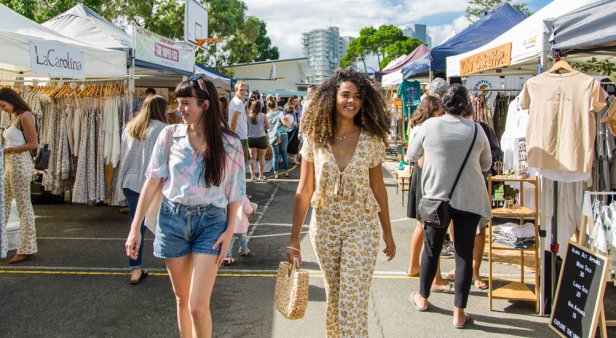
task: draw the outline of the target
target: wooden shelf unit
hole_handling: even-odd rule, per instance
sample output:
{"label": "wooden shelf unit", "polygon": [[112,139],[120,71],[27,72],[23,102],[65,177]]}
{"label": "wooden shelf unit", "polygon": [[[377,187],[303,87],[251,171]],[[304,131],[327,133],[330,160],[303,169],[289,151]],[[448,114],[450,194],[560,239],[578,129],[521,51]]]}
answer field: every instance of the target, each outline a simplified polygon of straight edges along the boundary
{"label": "wooden shelf unit", "polygon": [[[515,248],[493,242],[493,232],[494,226],[493,219],[490,220],[488,234],[489,271],[488,282],[489,310],[493,311],[493,299],[503,299],[534,302],[537,314],[539,311],[539,290],[540,285],[539,278],[539,254],[538,250],[539,244],[538,221],[538,209],[532,210],[524,206],[524,184],[528,183],[534,185],[535,190],[534,195],[535,208],[538,208],[538,191],[539,187],[537,177],[518,178],[514,177],[498,176],[490,176],[488,179],[488,188],[490,203],[492,203],[492,187],[493,183],[520,183],[519,198],[520,206],[515,208],[493,208],[493,217],[504,218],[514,218],[519,220],[519,224],[523,225],[527,219],[533,219],[535,227],[535,244],[526,248]],[[493,251],[518,251],[520,254],[520,280],[512,282],[498,288],[494,287],[493,271],[492,267],[495,262],[493,255]],[[525,261],[524,251],[530,251],[534,252],[535,266],[534,291],[525,284]]]}

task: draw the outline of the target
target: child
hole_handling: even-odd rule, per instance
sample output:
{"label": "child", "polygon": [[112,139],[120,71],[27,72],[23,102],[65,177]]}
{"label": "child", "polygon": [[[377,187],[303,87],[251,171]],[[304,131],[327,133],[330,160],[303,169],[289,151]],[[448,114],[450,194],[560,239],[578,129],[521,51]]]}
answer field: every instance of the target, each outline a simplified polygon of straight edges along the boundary
{"label": "child", "polygon": [[249,222],[248,217],[256,215],[257,204],[251,202],[245,195],[240,201],[240,205],[237,210],[235,230],[227,251],[226,257],[222,264],[229,265],[235,262],[235,260],[232,256],[232,251],[236,238],[239,238],[239,254],[243,257],[248,257],[251,253],[247,246],[249,238],[247,232],[248,232]]}

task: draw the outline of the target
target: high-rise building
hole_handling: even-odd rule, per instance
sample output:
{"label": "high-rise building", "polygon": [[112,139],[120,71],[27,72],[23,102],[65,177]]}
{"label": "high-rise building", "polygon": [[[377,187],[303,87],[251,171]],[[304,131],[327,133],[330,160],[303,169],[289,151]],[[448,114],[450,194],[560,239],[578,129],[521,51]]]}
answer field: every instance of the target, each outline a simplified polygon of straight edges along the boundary
{"label": "high-rise building", "polygon": [[402,28],[404,35],[407,36],[416,38],[422,41],[429,47],[431,46],[431,38],[428,33],[426,24],[410,24],[403,27]]}
{"label": "high-rise building", "polygon": [[303,46],[304,56],[308,58],[308,61],[312,71],[312,75],[307,78],[308,83],[320,84],[332,76],[335,69],[339,67],[341,58],[345,55],[352,37],[340,37],[339,31],[338,27],[329,27],[325,29],[317,29],[303,34]]}

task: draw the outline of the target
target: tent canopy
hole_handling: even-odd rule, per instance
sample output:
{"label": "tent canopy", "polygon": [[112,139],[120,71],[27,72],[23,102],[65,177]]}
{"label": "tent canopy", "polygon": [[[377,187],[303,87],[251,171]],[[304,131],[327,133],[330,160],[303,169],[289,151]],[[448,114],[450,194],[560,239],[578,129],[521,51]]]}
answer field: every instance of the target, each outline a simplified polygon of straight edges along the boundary
{"label": "tent canopy", "polygon": [[[564,14],[595,1],[596,0],[555,0],[550,3],[487,44],[465,53],[453,56],[447,57],[447,77],[460,76],[460,61],[465,58],[508,43],[512,43],[511,58],[511,65],[515,65],[530,62],[536,65],[538,59],[546,50],[546,45],[548,29],[543,21],[559,17]],[[529,70],[536,72],[533,65]]]}
{"label": "tent canopy", "polygon": [[130,49],[132,44],[131,37],[121,29],[113,24],[85,5],[80,3],[65,12],[43,23],[42,25],[62,34],[69,36],[79,41],[90,44],[97,44],[95,46],[112,49]]}
{"label": "tent canopy", "polygon": [[429,53],[429,49],[425,45],[421,44],[404,58],[404,62],[399,64],[391,69],[387,71],[377,73],[377,78],[382,75],[381,83],[383,87],[386,87],[398,85],[402,82],[403,78],[402,69],[406,66],[411,64],[425,55]]}
{"label": "tent canopy", "polygon": [[616,55],[616,2],[612,0],[603,0],[591,3],[560,17],[553,21],[553,44],[552,48],[561,52],[561,54],[582,53],[590,53]]}
{"label": "tent canopy", "polygon": [[209,68],[203,65],[197,63],[195,66],[195,73],[200,74],[204,74],[217,88],[220,92],[221,89],[227,92],[232,92],[232,84],[233,80],[232,79]]}
{"label": "tent canopy", "polygon": [[0,4],[0,50],[4,51],[0,56],[0,67],[3,78],[11,77],[13,79],[18,76],[30,77],[36,75],[46,75],[44,74],[32,74],[32,70],[30,50],[30,42],[35,42],[68,47],[80,50],[84,57],[84,69],[86,78],[114,78],[126,76],[126,58],[125,53],[117,51],[94,47],[90,45],[67,37],[33,21]]}
{"label": "tent canopy", "polygon": [[520,22],[526,18],[526,15],[506,2],[499,6],[459,33],[434,48],[425,57],[406,67],[403,71],[405,79],[416,75],[425,73],[431,71],[444,71],[446,68],[446,57],[466,52],[478,47],[495,38]]}
{"label": "tent canopy", "polygon": [[[61,34],[73,37],[77,40],[90,45],[94,45],[107,48],[129,51],[132,47],[132,39],[131,35],[116,26],[85,5],[79,3],[70,9],[47,21],[43,25]],[[135,61],[136,67],[135,74],[144,78],[149,77],[153,75],[159,77],[167,75],[189,75],[193,73],[137,59]]]}

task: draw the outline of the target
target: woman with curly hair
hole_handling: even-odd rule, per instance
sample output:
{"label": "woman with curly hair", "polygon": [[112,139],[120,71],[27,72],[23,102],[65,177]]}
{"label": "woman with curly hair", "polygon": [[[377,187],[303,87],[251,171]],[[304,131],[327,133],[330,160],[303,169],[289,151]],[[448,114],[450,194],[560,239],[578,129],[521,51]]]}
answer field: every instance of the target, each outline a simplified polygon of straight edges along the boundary
{"label": "woman with curly hair", "polygon": [[301,152],[302,158],[300,182],[295,196],[292,233],[286,252],[289,261],[297,260],[301,264],[300,233],[308,208],[312,204],[313,212],[310,227],[310,238],[324,276],[327,299],[327,316],[326,325],[328,337],[353,336],[368,337],[368,308],[369,290],[379,248],[379,222],[385,244],[384,252],[391,261],[395,255],[395,245],[392,234],[388,211],[387,196],[382,174],[381,164],[385,157],[385,146],[389,121],[384,100],[365,74],[347,68],[337,71],[333,76],[318,88],[312,100],[310,108],[303,116],[302,125],[305,141]]}

